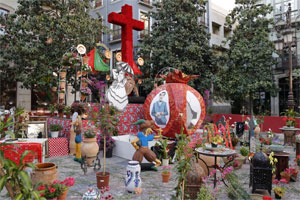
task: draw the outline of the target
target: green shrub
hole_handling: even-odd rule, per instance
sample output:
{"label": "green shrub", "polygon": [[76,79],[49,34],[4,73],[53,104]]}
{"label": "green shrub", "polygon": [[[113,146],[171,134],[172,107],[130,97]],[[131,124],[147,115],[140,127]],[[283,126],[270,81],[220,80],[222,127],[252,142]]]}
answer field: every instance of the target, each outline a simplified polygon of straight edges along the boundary
{"label": "green shrub", "polygon": [[64,128],[58,124],[52,124],[54,125],[50,125],[50,131],[60,131]]}
{"label": "green shrub", "polygon": [[90,129],[88,131],[87,129],[84,133],[85,138],[94,138],[96,135],[95,131]]}
{"label": "green shrub", "polygon": [[247,148],[243,146],[242,148],[241,146],[240,153],[242,156],[248,156],[249,155],[249,151],[248,148]]}

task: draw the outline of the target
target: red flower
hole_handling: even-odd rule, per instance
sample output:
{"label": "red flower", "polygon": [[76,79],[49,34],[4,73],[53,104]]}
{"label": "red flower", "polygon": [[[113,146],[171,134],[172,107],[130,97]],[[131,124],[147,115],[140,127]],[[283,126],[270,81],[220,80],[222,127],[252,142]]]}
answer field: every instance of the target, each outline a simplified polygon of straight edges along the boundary
{"label": "red flower", "polygon": [[267,140],[266,142],[268,146],[270,144],[271,143]]}
{"label": "red flower", "polygon": [[291,117],[287,120],[292,121],[293,121],[295,120]]}
{"label": "red flower", "polygon": [[283,120],[286,121],[289,119],[286,117],[284,117]]}
{"label": "red flower", "polygon": [[263,196],[263,200],[274,200],[272,198],[267,196]]}

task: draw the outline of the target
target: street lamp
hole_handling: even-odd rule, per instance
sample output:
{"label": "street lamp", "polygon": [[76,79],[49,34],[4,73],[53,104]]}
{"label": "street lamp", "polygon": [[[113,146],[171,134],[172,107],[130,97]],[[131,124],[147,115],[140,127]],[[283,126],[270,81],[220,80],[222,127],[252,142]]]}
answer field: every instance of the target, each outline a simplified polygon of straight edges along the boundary
{"label": "street lamp", "polygon": [[[291,16],[291,5],[289,2],[288,7],[288,9],[286,13],[286,19],[285,30],[283,33],[283,40],[278,40],[278,41],[275,42],[275,46],[276,50],[280,51],[283,50],[284,46],[288,48],[289,60],[289,84],[288,103],[288,109],[294,109],[294,105],[295,105],[294,101],[293,92],[293,79],[292,75],[293,71],[292,60],[292,52],[293,38],[294,32],[292,31]],[[279,39],[281,34],[280,35],[280,30],[277,30],[278,32],[277,36],[278,38]]]}

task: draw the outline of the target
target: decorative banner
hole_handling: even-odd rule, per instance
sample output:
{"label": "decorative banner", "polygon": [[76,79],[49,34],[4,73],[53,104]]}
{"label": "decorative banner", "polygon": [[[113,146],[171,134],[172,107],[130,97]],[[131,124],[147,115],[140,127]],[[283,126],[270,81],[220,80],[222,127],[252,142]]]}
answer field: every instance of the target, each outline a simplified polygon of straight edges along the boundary
{"label": "decorative banner", "polygon": [[180,134],[181,128],[182,126],[184,129],[184,134],[192,134],[199,128],[205,117],[205,104],[203,99],[201,95],[194,89],[186,84],[180,83],[168,83],[155,88],[148,96],[144,104],[144,108],[145,118],[148,120],[155,120],[156,124],[155,125],[157,129],[160,128],[163,130],[163,136],[175,138],[175,133]]}
{"label": "decorative banner", "polygon": [[110,69],[110,68],[101,58],[96,48],[94,48],[94,49],[87,54],[87,55],[89,58],[88,64],[92,69],[93,72],[98,71],[109,71]]}

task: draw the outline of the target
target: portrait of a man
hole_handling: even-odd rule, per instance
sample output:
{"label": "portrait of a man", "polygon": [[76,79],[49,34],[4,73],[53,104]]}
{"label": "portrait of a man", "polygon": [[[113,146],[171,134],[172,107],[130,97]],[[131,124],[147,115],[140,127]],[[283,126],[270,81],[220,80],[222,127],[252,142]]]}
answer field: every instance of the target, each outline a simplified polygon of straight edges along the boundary
{"label": "portrait of a man", "polygon": [[167,104],[164,100],[165,96],[166,96],[166,92],[164,91],[160,93],[157,101],[154,102],[152,107],[151,114],[151,115],[154,119],[157,125],[166,125],[167,123],[167,118],[165,118],[169,115],[168,111]]}

